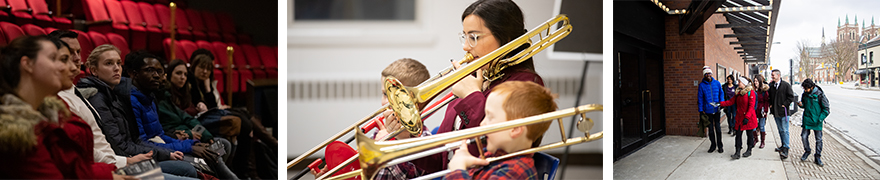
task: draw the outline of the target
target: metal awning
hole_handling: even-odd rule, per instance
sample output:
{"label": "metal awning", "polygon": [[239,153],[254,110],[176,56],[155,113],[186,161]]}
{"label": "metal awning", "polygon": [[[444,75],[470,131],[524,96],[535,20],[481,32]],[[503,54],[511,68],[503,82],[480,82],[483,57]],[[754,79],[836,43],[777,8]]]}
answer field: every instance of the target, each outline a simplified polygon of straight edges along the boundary
{"label": "metal awning", "polygon": [[769,52],[772,46],[772,41],[781,0],[692,0],[686,9],[671,9],[658,0],[650,0],[668,14],[673,15],[684,15],[679,18],[680,22],[680,33],[694,33],[712,15],[718,13],[723,14],[727,20],[729,24],[716,24],[714,28],[731,28],[734,34],[724,34],[723,38],[736,38],[728,44],[737,52],[746,63],[768,63]]}
{"label": "metal awning", "polygon": [[729,43],[732,48],[738,52],[743,60],[747,63],[768,63],[769,52],[771,48],[774,29],[781,0],[726,0],[716,12],[724,15],[729,23],[727,24],[716,24],[715,28],[729,28],[733,30],[733,34],[725,34],[723,38],[737,38]]}

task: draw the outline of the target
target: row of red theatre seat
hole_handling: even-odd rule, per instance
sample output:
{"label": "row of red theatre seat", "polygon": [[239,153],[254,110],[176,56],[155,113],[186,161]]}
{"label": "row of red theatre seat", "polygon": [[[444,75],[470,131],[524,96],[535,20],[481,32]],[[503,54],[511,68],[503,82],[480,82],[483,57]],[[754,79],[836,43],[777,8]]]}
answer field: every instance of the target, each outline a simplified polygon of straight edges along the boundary
{"label": "row of red theatre seat", "polygon": [[69,18],[54,16],[52,11],[50,11],[47,3],[43,0],[0,0],[0,21],[14,22],[20,25],[29,24],[35,24],[46,27],[56,27],[68,29],[73,28],[72,22]]}
{"label": "row of red theatre seat", "polygon": [[[277,79],[278,75],[278,67],[277,46],[255,46],[248,44],[244,44],[226,43],[217,41],[211,42],[200,40],[195,42],[187,40],[180,40],[175,43],[176,50],[176,57],[166,59],[180,59],[190,63],[190,57],[195,50],[202,48],[209,50],[215,55],[215,67],[214,71],[216,80],[218,80],[218,91],[227,93],[225,84],[226,74],[225,68],[229,67],[233,68],[231,82],[237,82],[230,91],[233,92],[240,92],[245,90],[247,80],[256,79]],[[81,35],[78,38],[82,49],[81,54],[82,61],[86,61],[88,56],[95,47],[104,44],[111,44],[120,49],[122,58],[130,52],[128,43],[122,36],[114,33],[107,33],[105,34],[94,31],[86,32],[75,30],[71,30]],[[20,26],[7,22],[0,22],[0,47],[5,46],[9,41],[23,35],[46,35],[58,29],[49,27],[44,28],[31,24]],[[230,66],[226,50],[227,46],[233,47],[233,62]],[[166,57],[170,57],[170,39],[165,39],[164,44]]]}
{"label": "row of red theatre seat", "polygon": [[[192,61],[190,58],[196,49],[205,49],[210,51],[215,55],[214,68],[214,75],[218,83],[218,91],[225,92],[226,67],[232,67],[232,78],[229,82],[239,82],[231,88],[231,92],[240,92],[246,90],[246,84],[247,80],[256,79],[278,79],[278,58],[277,46],[255,46],[248,44],[243,44],[227,43],[216,41],[211,42],[202,40],[195,41],[185,40],[178,40],[174,42],[175,50],[175,57],[171,58],[171,39],[167,38],[162,42],[166,52],[165,56],[169,59],[180,59],[188,63]],[[229,64],[227,49],[228,45],[233,48],[232,60],[232,64]]]}
{"label": "row of red theatre seat", "polygon": [[[89,31],[111,32],[123,35],[133,45],[132,49],[145,49],[156,52],[162,50],[162,39],[170,37],[171,30],[171,11],[167,4],[152,4],[145,2],[106,0],[82,0]],[[230,15],[225,13],[216,13],[208,11],[202,11],[191,9],[175,8],[176,39],[218,41],[240,44],[248,44],[253,43],[249,35],[238,33]]]}
{"label": "row of red theatre seat", "polygon": [[[105,44],[111,44],[119,48],[123,56],[130,52],[127,41],[120,35],[112,33],[104,34],[92,31],[87,33],[76,30],[70,30],[80,34],[78,39],[82,48],[81,55],[82,60],[85,61],[90,52],[98,45]],[[0,22],[0,46],[4,46],[17,37],[24,35],[46,35],[58,29],[57,28],[49,27],[43,28],[33,24],[27,24],[20,26],[7,22]]]}

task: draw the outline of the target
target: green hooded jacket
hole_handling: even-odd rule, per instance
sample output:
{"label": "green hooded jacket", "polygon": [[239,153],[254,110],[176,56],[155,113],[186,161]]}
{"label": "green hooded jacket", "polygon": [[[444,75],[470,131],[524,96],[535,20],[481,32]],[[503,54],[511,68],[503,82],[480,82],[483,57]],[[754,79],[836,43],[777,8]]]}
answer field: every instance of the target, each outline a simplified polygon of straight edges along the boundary
{"label": "green hooded jacket", "polygon": [[801,101],[802,105],[800,107],[804,108],[803,116],[802,121],[803,119],[802,127],[806,129],[813,130],[821,130],[825,119],[830,113],[829,103],[823,91],[817,86],[813,88],[812,92],[803,92]]}
{"label": "green hooded jacket", "polygon": [[[191,137],[193,137],[191,130],[197,125],[201,125],[199,120],[191,116],[176,106],[171,101],[171,93],[167,91],[161,91],[156,94],[157,103],[160,122],[165,131],[172,134],[176,130],[183,130]],[[214,138],[211,133],[206,130],[202,132],[201,142],[207,142]],[[172,137],[177,137],[175,136],[168,135]]]}

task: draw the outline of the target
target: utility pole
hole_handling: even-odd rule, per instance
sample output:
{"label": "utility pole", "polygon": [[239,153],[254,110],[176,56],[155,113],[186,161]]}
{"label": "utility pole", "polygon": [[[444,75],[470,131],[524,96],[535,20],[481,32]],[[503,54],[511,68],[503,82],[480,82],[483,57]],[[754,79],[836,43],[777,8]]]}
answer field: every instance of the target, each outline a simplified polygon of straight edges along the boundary
{"label": "utility pole", "polygon": [[788,83],[794,83],[793,78],[793,73],[794,75],[793,68],[793,59],[790,59],[790,82]]}

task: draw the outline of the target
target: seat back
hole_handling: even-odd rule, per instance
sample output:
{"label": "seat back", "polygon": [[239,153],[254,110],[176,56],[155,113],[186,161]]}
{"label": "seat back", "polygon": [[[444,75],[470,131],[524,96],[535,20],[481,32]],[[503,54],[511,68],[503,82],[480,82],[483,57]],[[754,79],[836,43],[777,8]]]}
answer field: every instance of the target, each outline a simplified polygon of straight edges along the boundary
{"label": "seat back", "polygon": [[235,26],[235,24],[233,20],[229,14],[221,12],[222,13],[216,13],[217,18],[218,22],[222,22],[223,23],[219,23],[222,32],[235,33],[236,33]]}
{"label": "seat back", "polygon": [[126,16],[122,6],[120,2],[116,0],[104,0],[104,4],[106,8],[106,10],[108,14],[113,21],[114,24],[122,24],[126,26],[128,26],[130,22]]}
{"label": "seat back", "polygon": [[214,13],[209,11],[201,11],[202,15],[201,16],[204,23],[207,31],[212,32],[221,32],[221,28]]}
{"label": "seat back", "polygon": [[140,10],[140,7],[135,2],[131,1],[119,1],[122,7],[122,10],[127,18],[129,23],[129,26],[133,27],[136,26],[145,27],[146,23],[144,19]]}
{"label": "seat back", "polygon": [[[187,40],[180,40],[179,43],[179,47],[182,48],[183,52],[180,53],[182,53],[187,57],[185,58],[190,58],[194,51],[198,49],[198,47],[194,42]],[[192,60],[187,61],[188,62]]]}
{"label": "seat back", "polygon": [[250,65],[250,68],[255,69],[262,69],[263,64],[262,63],[258,50],[253,46],[249,44],[242,44],[241,47],[241,51],[243,52],[247,59],[247,64]]}
{"label": "seat back", "polygon": [[212,42],[213,47],[214,47],[212,52],[214,53],[215,59],[214,63],[220,67],[222,68],[227,66],[229,64],[228,62],[228,58],[226,52],[227,44],[222,42]]}
{"label": "seat back", "polygon": [[262,46],[257,46],[258,54],[259,52],[262,62],[262,64],[265,68],[270,69],[276,69],[278,68],[277,61],[277,55],[275,50],[268,46],[264,46],[260,45]]}
{"label": "seat back", "polygon": [[158,19],[159,24],[161,24],[162,28],[162,30],[166,32],[170,32],[171,25],[170,16],[170,10],[168,6],[167,5],[159,4],[152,4],[154,11],[155,9],[155,14]]}
{"label": "seat back", "polygon": [[203,40],[197,40],[195,42],[198,48],[205,49],[209,50],[209,51],[213,52],[213,48],[214,49],[211,43],[207,41]]}
{"label": "seat back", "polygon": [[[175,47],[171,47],[171,39],[169,38],[165,38],[163,42],[163,44],[164,50],[166,54],[165,58],[171,60],[176,59],[180,59],[186,62],[190,62],[188,58],[187,56],[186,58],[186,53],[180,44],[179,40],[175,42]],[[176,48],[175,57],[171,57],[171,48]]]}
{"label": "seat back", "polygon": [[537,171],[539,180],[545,180],[545,175],[547,176],[546,180],[552,180],[555,178],[555,174],[559,164],[559,159],[557,158],[542,152],[534,153],[533,160],[534,158],[534,164]]}
{"label": "seat back", "polygon": [[105,44],[111,44],[110,42],[104,34],[98,32],[92,31],[86,33],[89,35],[95,47]]}
{"label": "seat back", "polygon": [[192,28],[188,20],[187,14],[186,13],[183,9],[178,7],[175,11],[175,17],[176,21],[175,22],[179,31],[181,30],[184,31],[188,31],[192,29]]}
{"label": "seat back", "polygon": [[121,52],[120,56],[124,59],[125,55],[127,55],[130,51],[129,45],[125,39],[125,38],[118,34],[112,33],[107,33],[106,36],[110,44],[111,44],[117,47]]}
{"label": "seat back", "polygon": [[42,15],[47,15],[50,13],[46,1],[40,0],[28,0],[27,3],[31,9],[32,10],[32,14],[37,15],[44,14]]}
{"label": "seat back", "polygon": [[246,67],[248,61],[247,60],[245,54],[244,56],[244,51],[239,45],[230,43],[228,45],[233,47],[233,63],[235,64],[235,68],[242,68],[242,69]]}
{"label": "seat back", "polygon": [[45,27],[44,30],[46,31],[43,31],[47,33],[45,34],[48,34],[57,30],[59,29],[52,27]]}
{"label": "seat back", "polygon": [[[29,8],[27,2],[24,0],[7,0],[8,4],[10,7],[10,11],[14,12],[17,11],[27,11],[31,8]],[[10,39],[9,41],[11,41]]]}
{"label": "seat back", "polygon": [[20,36],[21,36],[25,35],[24,31],[17,25],[7,22],[0,22],[0,28],[4,33],[7,40],[7,42],[9,42]]}
{"label": "seat back", "polygon": [[140,11],[141,15],[148,28],[153,28],[162,29],[161,27],[162,25],[160,20],[156,13],[157,12],[154,8],[154,6],[148,3],[144,2],[138,2],[136,3]]}
{"label": "seat back", "polygon": [[11,40],[7,40],[4,31],[3,33],[3,29],[0,29],[0,47],[4,47],[9,44],[7,43]]}
{"label": "seat back", "polygon": [[186,9],[186,14],[189,21],[188,21],[190,26],[192,27],[192,31],[196,31],[205,32],[206,28],[200,11],[192,9]]}
{"label": "seat back", "polygon": [[22,25],[21,27],[27,35],[35,36],[40,35],[45,35],[47,34],[44,29],[35,25],[31,24],[24,24],[26,25]]}
{"label": "seat back", "polygon": [[104,2],[103,0],[82,0],[85,14],[86,16],[86,20],[89,21],[96,21],[111,20],[111,19],[105,7]]}

